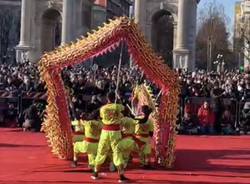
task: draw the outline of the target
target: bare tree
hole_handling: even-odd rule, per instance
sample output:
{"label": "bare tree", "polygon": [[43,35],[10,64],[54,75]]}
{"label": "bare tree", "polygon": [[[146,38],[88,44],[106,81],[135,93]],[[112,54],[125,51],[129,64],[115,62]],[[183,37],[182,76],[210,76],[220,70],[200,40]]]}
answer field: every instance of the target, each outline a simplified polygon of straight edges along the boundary
{"label": "bare tree", "polygon": [[197,67],[209,70],[214,69],[213,62],[217,59],[218,55],[222,55],[225,62],[230,62],[232,58],[232,53],[229,48],[230,43],[228,39],[229,37],[227,26],[229,19],[224,12],[224,7],[220,4],[219,4],[214,1],[206,4],[203,9],[199,12],[198,25],[198,31],[196,41],[197,49],[196,53],[196,57]]}

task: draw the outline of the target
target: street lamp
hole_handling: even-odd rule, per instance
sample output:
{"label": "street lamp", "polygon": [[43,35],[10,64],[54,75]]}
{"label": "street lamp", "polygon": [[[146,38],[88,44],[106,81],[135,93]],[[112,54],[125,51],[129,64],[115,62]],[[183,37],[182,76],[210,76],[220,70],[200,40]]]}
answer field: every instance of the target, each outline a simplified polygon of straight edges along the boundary
{"label": "street lamp", "polygon": [[217,71],[219,73],[223,71],[224,71],[224,67],[225,63],[223,59],[223,55],[222,54],[218,54],[217,56],[217,60],[213,63],[216,65]]}
{"label": "street lamp", "polygon": [[211,71],[212,67],[212,42],[214,30],[214,22],[215,18],[213,17],[211,18],[210,19],[210,30],[207,42],[207,70],[208,72]]}
{"label": "street lamp", "polygon": [[210,35],[208,38],[207,47],[207,70],[208,72],[211,71],[211,67],[212,55],[212,43]]}

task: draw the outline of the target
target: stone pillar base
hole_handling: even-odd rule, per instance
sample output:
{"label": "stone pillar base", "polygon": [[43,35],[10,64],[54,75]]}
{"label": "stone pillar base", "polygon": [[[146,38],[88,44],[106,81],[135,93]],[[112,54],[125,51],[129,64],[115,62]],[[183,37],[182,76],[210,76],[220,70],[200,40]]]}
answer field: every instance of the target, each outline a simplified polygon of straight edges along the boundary
{"label": "stone pillar base", "polygon": [[27,60],[29,60],[28,53],[31,49],[31,48],[32,47],[23,45],[19,45],[15,47],[16,51],[16,61],[17,63],[21,63]]}
{"label": "stone pillar base", "polygon": [[175,49],[173,52],[173,68],[180,69],[190,70],[191,69],[190,66],[189,62],[190,58],[190,51],[187,49]]}

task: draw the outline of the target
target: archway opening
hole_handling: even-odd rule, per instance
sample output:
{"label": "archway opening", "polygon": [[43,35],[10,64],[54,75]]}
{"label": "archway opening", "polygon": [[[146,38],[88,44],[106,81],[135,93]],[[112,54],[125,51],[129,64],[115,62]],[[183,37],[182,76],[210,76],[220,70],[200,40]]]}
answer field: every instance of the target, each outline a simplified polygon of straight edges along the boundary
{"label": "archway opening", "polygon": [[49,9],[45,11],[42,17],[42,23],[41,42],[41,48],[42,52],[47,52],[53,50],[53,49],[61,44],[61,26],[62,28],[61,19],[62,21],[60,13],[57,10],[53,9]]}
{"label": "archway opening", "polygon": [[169,11],[165,10],[161,10],[159,11],[153,15],[152,20],[152,36],[151,34],[152,40],[152,45],[156,52],[164,59],[166,64],[170,67],[174,66],[172,65],[173,60],[173,50],[174,30],[174,19],[172,15]]}

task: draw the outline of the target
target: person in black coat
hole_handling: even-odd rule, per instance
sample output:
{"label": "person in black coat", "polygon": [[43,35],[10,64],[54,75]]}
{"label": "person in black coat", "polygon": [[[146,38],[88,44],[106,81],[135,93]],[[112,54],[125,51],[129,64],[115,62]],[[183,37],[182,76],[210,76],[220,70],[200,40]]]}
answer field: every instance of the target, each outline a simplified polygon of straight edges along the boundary
{"label": "person in black coat", "polygon": [[23,129],[24,131],[28,130],[33,131],[40,131],[41,125],[41,120],[39,116],[37,108],[35,103],[33,103],[29,108],[25,110],[24,115],[25,122],[23,124]]}

